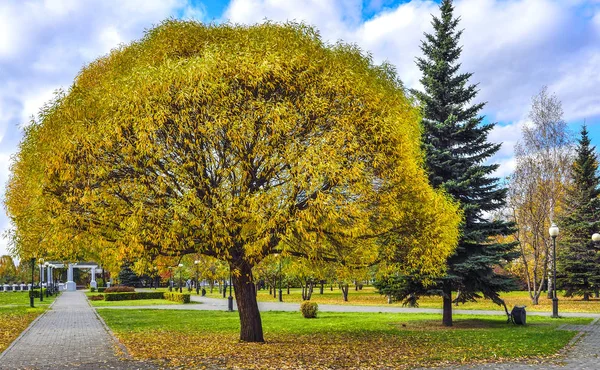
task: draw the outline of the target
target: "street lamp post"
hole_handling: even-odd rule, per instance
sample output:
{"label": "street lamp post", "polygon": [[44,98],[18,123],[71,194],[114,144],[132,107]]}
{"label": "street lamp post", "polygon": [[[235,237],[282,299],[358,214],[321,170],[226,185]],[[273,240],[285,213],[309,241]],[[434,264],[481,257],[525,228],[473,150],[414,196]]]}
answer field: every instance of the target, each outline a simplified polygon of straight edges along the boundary
{"label": "street lamp post", "polygon": [[180,263],[178,266],[179,268],[179,292],[182,293],[182,276],[181,278],[183,264]]}
{"label": "street lamp post", "polygon": [[199,260],[195,260],[194,262],[195,266],[195,271],[196,289],[196,293],[198,296],[200,288],[199,285],[199,280],[198,282],[199,276],[198,278],[199,273],[198,269],[198,265],[200,262]]}
{"label": "street lamp post", "polygon": [[172,271],[173,267],[171,266],[169,266],[169,291],[172,292],[173,288],[173,275]]}
{"label": "street lamp post", "polygon": [[31,261],[32,276],[31,281],[31,287],[29,291],[30,299],[30,307],[34,308],[34,297],[33,293],[34,289],[34,284],[35,264],[35,258],[32,258]]}
{"label": "street lamp post", "polygon": [[233,312],[233,306],[232,287],[232,283],[231,266],[230,268],[229,287],[228,307],[229,312]]}
{"label": "street lamp post", "polygon": [[553,291],[552,306],[552,318],[559,318],[558,311],[558,300],[556,290],[557,285],[556,276],[556,239],[559,234],[559,228],[553,223],[549,229],[549,233],[553,240],[553,286],[552,293]]}

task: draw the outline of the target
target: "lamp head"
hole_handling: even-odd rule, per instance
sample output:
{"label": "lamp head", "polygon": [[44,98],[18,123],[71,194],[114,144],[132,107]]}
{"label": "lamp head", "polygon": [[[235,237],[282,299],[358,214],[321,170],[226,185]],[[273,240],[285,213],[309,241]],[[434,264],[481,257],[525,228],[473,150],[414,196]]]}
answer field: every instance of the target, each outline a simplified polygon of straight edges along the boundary
{"label": "lamp head", "polygon": [[555,225],[557,224],[552,223],[551,227],[549,229],[549,233],[551,237],[557,237],[559,234],[559,228]]}
{"label": "lamp head", "polygon": [[179,267],[183,267],[183,264],[180,263],[178,266]]}
{"label": "lamp head", "polygon": [[592,236],[593,243],[594,242],[600,242],[600,234],[598,233],[594,233]]}

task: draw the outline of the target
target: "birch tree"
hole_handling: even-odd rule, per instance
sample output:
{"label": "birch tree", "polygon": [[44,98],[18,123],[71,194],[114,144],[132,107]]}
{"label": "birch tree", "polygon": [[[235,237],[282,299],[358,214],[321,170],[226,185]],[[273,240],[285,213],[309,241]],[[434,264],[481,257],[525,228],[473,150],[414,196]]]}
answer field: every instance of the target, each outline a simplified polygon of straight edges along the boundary
{"label": "birch tree", "polygon": [[552,241],[548,233],[549,226],[557,220],[555,216],[562,206],[569,180],[572,160],[572,137],[563,118],[563,112],[561,103],[556,96],[548,93],[547,87],[543,87],[539,93],[533,97],[531,110],[529,114],[530,122],[522,128],[522,138],[515,148],[516,168],[510,179],[509,201],[510,215],[518,227],[515,237],[519,243],[521,252],[520,260],[532,303],[537,304],[546,278],[548,278],[548,290],[550,294],[554,286],[548,273],[551,268],[552,255],[551,250]]}

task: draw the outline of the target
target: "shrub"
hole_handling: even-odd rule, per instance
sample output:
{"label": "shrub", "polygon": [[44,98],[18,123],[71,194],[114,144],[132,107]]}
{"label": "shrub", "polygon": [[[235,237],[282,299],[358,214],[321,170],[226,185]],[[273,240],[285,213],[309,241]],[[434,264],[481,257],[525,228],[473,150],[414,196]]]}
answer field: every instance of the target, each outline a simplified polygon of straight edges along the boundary
{"label": "shrub", "polygon": [[89,300],[94,301],[99,301],[104,300],[104,296],[103,294],[99,294],[97,295],[93,295],[88,297]]}
{"label": "shrub", "polygon": [[304,301],[301,305],[300,308],[302,315],[306,318],[315,318],[317,317],[318,307],[317,303],[312,302],[308,301]]}
{"label": "shrub", "polygon": [[190,294],[179,293],[175,292],[165,292],[163,297],[167,300],[182,303],[190,303]]}
{"label": "shrub", "polygon": [[104,293],[107,288],[105,287],[98,287],[97,290],[97,292],[102,293]]}
{"label": "shrub", "polygon": [[114,287],[105,288],[104,292],[107,293],[126,292],[135,292],[135,288],[134,287],[124,286],[112,286]]}
{"label": "shrub", "polygon": [[104,296],[105,301],[116,301],[131,300],[154,299],[163,299],[163,292],[118,292],[116,293],[106,293]]}
{"label": "shrub", "polygon": [[[29,296],[33,296],[35,298],[39,298],[40,290],[38,289],[34,290],[30,290],[29,292]],[[43,293],[45,296],[46,292],[46,289],[43,289]]]}
{"label": "shrub", "polygon": [[96,292],[96,288],[92,287],[90,288],[90,292]]}

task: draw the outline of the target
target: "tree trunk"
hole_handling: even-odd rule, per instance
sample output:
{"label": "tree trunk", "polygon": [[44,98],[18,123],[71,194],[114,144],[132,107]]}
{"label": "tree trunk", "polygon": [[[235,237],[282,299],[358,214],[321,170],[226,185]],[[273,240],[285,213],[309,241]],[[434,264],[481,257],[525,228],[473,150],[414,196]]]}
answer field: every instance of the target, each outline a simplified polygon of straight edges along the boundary
{"label": "tree trunk", "polygon": [[313,292],[314,286],[314,280],[313,282],[312,280],[307,283],[307,300],[310,300]]}
{"label": "tree trunk", "polygon": [[330,291],[333,291],[333,283],[331,283],[330,287]]}
{"label": "tree trunk", "polygon": [[324,293],[324,280],[321,280],[320,283],[320,294],[323,295]]}
{"label": "tree trunk", "polygon": [[237,266],[231,266],[232,269],[239,268],[239,274],[233,274],[233,280],[234,292],[237,304],[240,320],[240,341],[249,342],[264,342],[263,332],[261,318],[254,289],[251,266],[246,262],[242,262]]}
{"label": "tree trunk", "polygon": [[357,280],[355,280],[355,291],[358,291],[358,285],[359,285]]}
{"label": "tree trunk", "polygon": [[289,296],[290,292],[290,285],[288,281],[287,283],[287,293]]}
{"label": "tree trunk", "polygon": [[344,284],[340,286],[343,294],[343,299],[346,303],[348,300],[348,292],[349,288],[348,284]]}
{"label": "tree trunk", "polygon": [[595,298],[600,298],[600,290],[596,289],[595,292]]}
{"label": "tree trunk", "polygon": [[443,289],[443,325],[449,327],[453,325],[452,314],[452,307],[451,288],[449,283],[445,283]]}
{"label": "tree trunk", "polygon": [[590,294],[588,292],[584,292],[583,299],[583,301],[589,301],[590,299]]}

